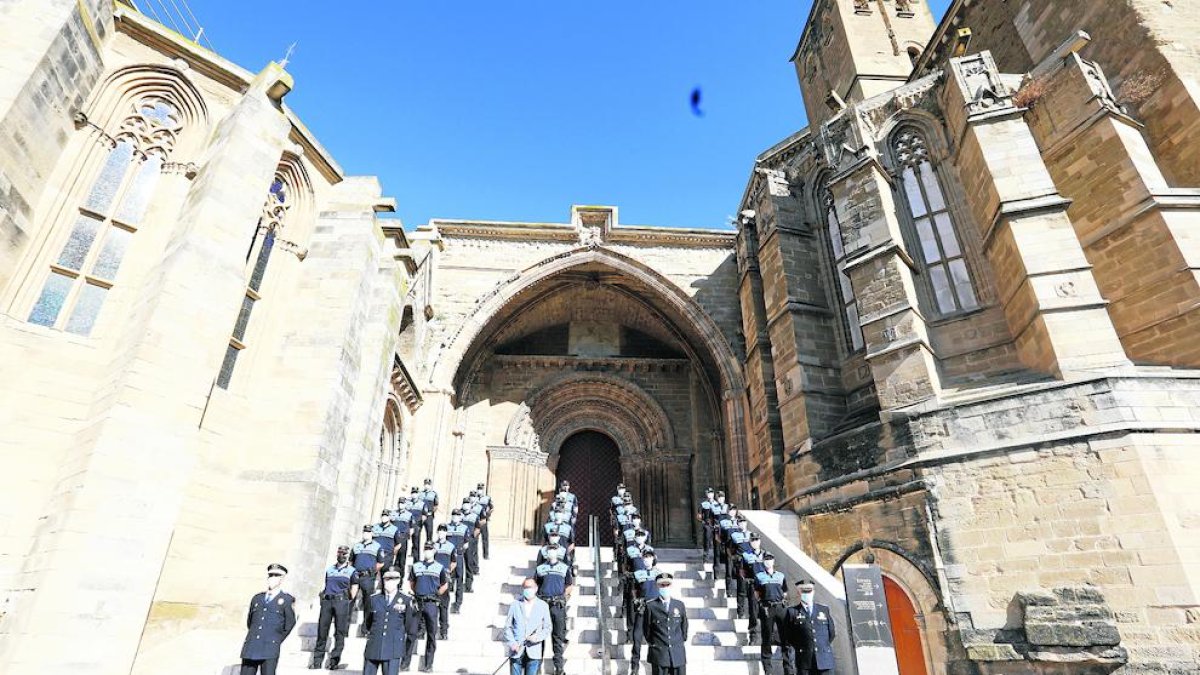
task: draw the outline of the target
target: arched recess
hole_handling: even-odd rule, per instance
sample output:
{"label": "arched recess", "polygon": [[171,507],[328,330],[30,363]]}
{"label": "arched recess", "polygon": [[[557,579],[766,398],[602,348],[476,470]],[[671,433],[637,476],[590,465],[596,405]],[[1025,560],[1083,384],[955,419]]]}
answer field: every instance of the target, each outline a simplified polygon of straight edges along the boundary
{"label": "arched recess", "polygon": [[[928,675],[945,675],[948,652],[946,637],[948,627],[945,614],[945,609],[928,573],[899,551],[899,547],[893,544],[876,541],[869,550],[860,546],[852,553],[846,555],[838,562],[833,570],[836,575],[844,563],[872,563],[879,566],[882,575],[900,588],[911,602],[916,611],[915,622],[921,632],[921,640]],[[887,548],[877,547],[876,544],[885,544]]]}
{"label": "arched recess", "polygon": [[380,436],[376,461],[375,482],[373,497],[368,516],[373,517],[384,509],[395,508],[399,487],[398,483],[402,469],[401,447],[403,442],[403,426],[400,401],[394,395],[388,394]]}
{"label": "arched recess", "polygon": [[[739,359],[713,319],[677,285],[643,263],[601,247],[576,249],[546,259],[508,278],[478,300],[474,308],[436,355],[429,373],[429,388],[453,393],[455,406],[463,406],[471,400],[478,362],[495,345],[494,336],[500,334],[514,311],[536,298],[559,278],[581,270],[602,270],[635,287],[638,300],[654,312],[674,331],[679,343],[702,372],[700,378],[720,420],[714,420],[713,431],[718,434],[721,448],[715,480],[736,495],[748,494],[744,424],[746,414],[745,385]],[[461,429],[466,426],[461,407],[454,428]],[[451,455],[457,458],[463,452],[460,444]],[[458,433],[456,442],[462,444],[462,435]]]}

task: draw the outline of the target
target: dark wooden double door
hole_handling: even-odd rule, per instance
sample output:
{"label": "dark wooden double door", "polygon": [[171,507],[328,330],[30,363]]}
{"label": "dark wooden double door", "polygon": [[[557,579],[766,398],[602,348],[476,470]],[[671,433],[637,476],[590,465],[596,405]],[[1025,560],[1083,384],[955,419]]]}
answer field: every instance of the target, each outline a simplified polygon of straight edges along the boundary
{"label": "dark wooden double door", "polygon": [[588,524],[591,514],[598,517],[601,544],[610,545],[614,543],[608,517],[610,500],[622,478],[619,447],[608,435],[595,431],[581,431],[569,437],[560,448],[556,472],[557,486],[564,480],[569,481],[572,492],[577,495],[579,506],[576,539],[577,546],[585,547],[589,540]]}

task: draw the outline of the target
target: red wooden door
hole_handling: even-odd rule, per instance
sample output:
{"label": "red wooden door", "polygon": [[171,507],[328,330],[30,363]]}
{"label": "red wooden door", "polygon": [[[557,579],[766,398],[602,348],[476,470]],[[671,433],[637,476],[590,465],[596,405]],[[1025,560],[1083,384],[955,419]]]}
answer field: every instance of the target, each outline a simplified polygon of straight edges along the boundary
{"label": "red wooden door", "polygon": [[884,576],[883,581],[897,662],[900,675],[927,675],[928,671],[926,664],[922,632],[916,618],[917,611],[907,593],[891,578]]}
{"label": "red wooden door", "polygon": [[616,487],[621,481],[620,452],[615,442],[605,434],[594,431],[581,431],[569,437],[562,445],[557,466],[557,481],[568,480],[571,486],[571,491],[576,494],[579,504],[576,539],[577,546],[585,546],[588,542],[588,515],[598,515],[602,544],[612,545],[612,537],[608,515],[609,500],[616,492]]}

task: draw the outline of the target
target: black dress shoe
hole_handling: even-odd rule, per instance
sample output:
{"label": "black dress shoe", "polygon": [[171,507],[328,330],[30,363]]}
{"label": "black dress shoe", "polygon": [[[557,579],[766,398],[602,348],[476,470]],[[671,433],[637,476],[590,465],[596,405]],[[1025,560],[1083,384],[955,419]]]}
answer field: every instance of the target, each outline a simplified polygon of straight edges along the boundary
{"label": "black dress shoe", "polygon": [[335,661],[331,656],[327,661],[325,667],[328,670],[339,670],[345,668],[347,664],[340,663],[339,661]]}
{"label": "black dress shoe", "polygon": [[310,660],[308,667],[308,669],[320,669],[323,656],[323,653],[314,653]]}

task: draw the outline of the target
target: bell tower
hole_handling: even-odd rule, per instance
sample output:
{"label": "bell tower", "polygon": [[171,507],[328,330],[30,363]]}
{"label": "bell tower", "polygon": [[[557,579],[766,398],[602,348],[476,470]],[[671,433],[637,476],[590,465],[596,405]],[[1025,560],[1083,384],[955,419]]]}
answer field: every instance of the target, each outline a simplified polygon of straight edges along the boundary
{"label": "bell tower", "polygon": [[844,106],[901,86],[909,77],[915,61],[935,31],[936,25],[928,0],[815,0],[803,33],[791,60],[795,66],[810,121],[814,128]]}

